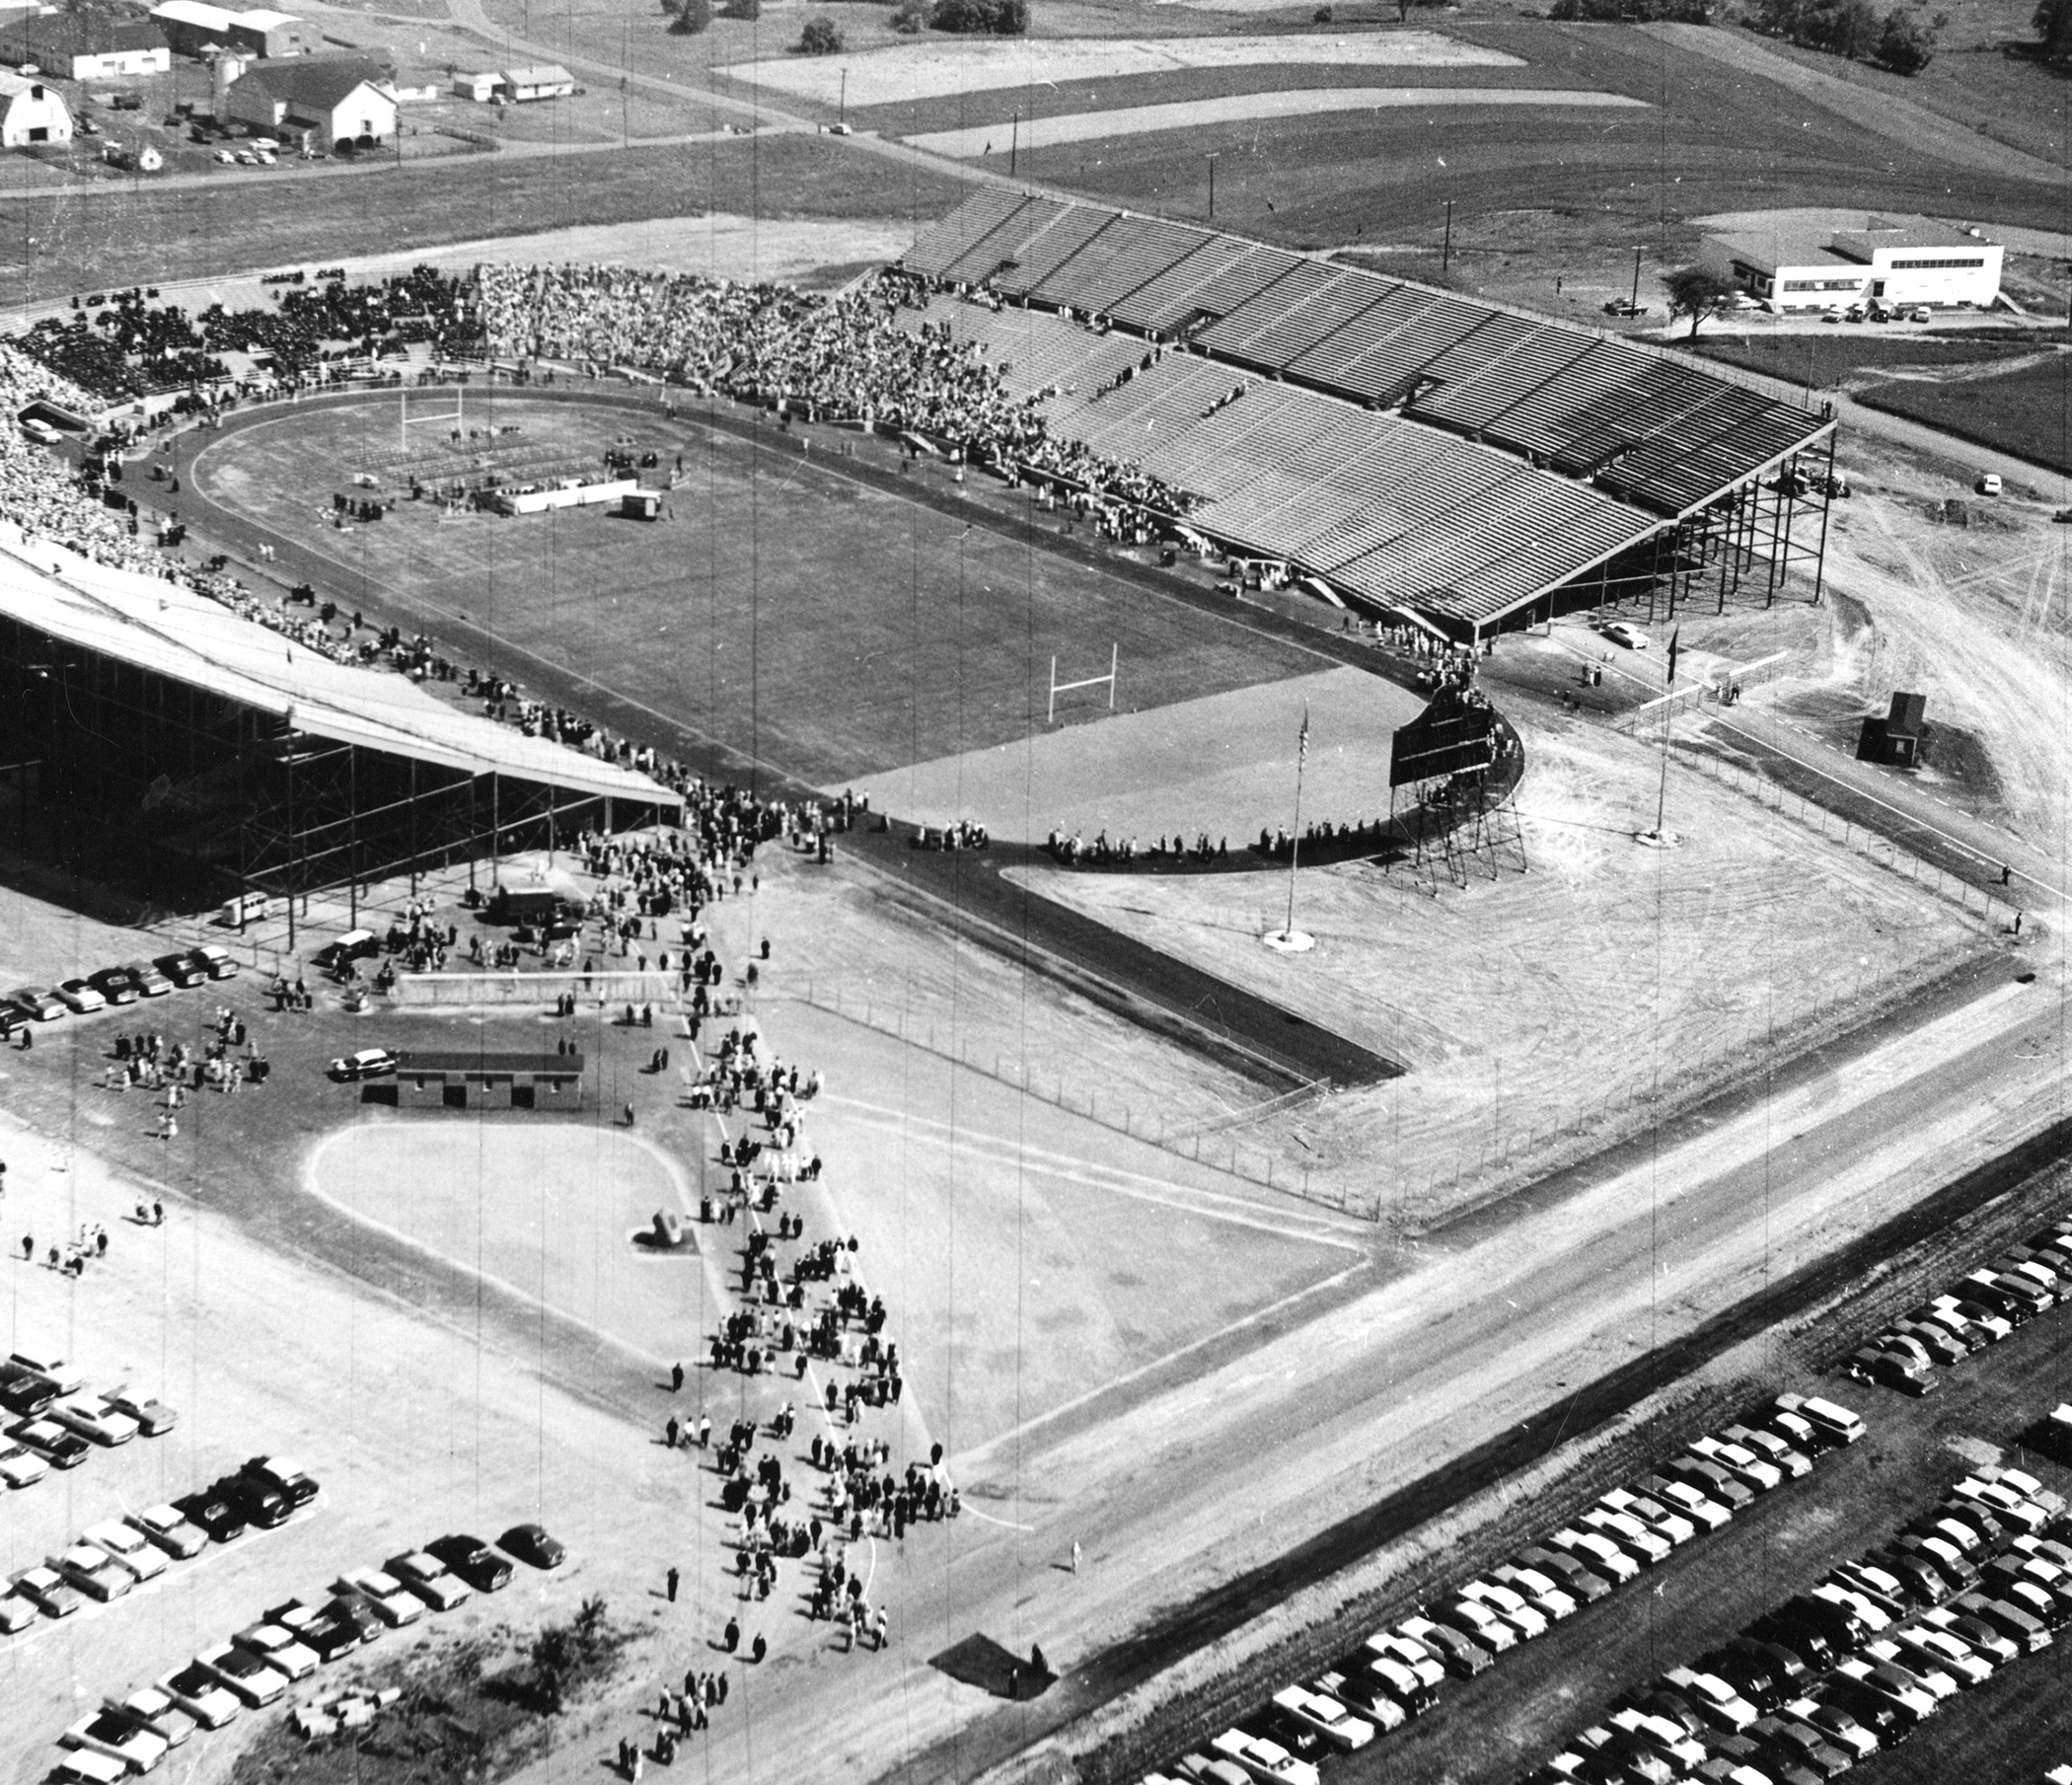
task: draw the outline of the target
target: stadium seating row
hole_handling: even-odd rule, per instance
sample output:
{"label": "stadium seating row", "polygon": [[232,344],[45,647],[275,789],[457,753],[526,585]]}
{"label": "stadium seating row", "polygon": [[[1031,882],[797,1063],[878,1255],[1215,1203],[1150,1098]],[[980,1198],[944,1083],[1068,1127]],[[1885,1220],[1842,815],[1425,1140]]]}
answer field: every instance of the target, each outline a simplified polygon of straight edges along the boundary
{"label": "stadium seating row", "polygon": [[901,261],[909,272],[1115,323],[1152,337],[1186,339],[1223,360],[1404,413],[1521,455],[1573,477],[1598,479],[1608,493],[1663,517],[1686,515],[1819,435],[1827,420],[1767,401],[1705,371],[1565,324],[1539,321],[1390,278],[1214,233],[1099,207],[987,189],[923,237]]}

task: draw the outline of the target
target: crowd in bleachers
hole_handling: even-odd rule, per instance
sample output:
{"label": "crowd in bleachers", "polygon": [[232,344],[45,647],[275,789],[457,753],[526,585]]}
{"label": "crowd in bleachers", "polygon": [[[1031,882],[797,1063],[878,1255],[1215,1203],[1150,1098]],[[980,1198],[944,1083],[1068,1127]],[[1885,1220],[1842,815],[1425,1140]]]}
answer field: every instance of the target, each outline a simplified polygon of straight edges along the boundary
{"label": "crowd in bleachers", "polygon": [[196,319],[176,303],[159,301],[156,288],[135,288],[112,295],[106,304],[78,302],[68,318],[41,318],[20,340],[24,350],[91,393],[114,401],[219,383],[232,375],[222,355],[239,352],[268,362],[275,378],[295,386],[322,382],[326,365],[402,354],[411,343],[430,342],[438,354],[470,352],[480,345],[474,308],[464,281],[427,265],[378,284],[348,284],[338,279],[270,288],[267,307],[236,310],[214,303]]}
{"label": "crowd in bleachers", "polygon": [[997,462],[1082,485],[1110,500],[1175,514],[1189,511],[1195,500],[1136,466],[1052,435],[1034,399],[1013,395],[981,344],[959,339],[950,324],[902,327],[902,310],[927,301],[918,286],[888,273],[838,296],[801,293],[788,287],[615,267],[531,267],[487,264],[479,270],[479,295],[484,338],[495,355],[572,363],[594,372],[625,366],[655,372],[696,391],[803,411],[811,417],[865,421],[946,444],[976,462]]}

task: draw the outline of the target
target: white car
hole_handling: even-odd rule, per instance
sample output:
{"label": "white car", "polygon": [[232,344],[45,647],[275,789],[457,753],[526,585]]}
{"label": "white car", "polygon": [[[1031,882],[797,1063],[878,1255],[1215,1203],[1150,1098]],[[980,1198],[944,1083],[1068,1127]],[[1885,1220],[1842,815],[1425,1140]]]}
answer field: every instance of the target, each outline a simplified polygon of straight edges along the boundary
{"label": "white car", "polygon": [[135,1420],[111,1408],[81,1399],[58,1401],[44,1415],[67,1429],[104,1447],[111,1448],[127,1443],[136,1437],[140,1427]]}
{"label": "white car", "polygon": [[159,1735],[116,1712],[102,1709],[71,1725],[59,1739],[64,1748],[101,1755],[120,1763],[124,1769],[144,1774],[157,1766],[171,1745]]}
{"label": "white car", "polygon": [[1903,1670],[1882,1669],[1885,1678],[1874,1674],[1873,1664],[1857,1657],[1851,1657],[1837,1664],[1837,1673],[1862,1684],[1869,1690],[1901,1705],[1917,1719],[1931,1718],[1938,1709],[1938,1700],[1923,1685],[1907,1676]]}
{"label": "white car", "polygon": [[1441,1660],[1424,1644],[1412,1637],[1389,1630],[1369,1635],[1364,1646],[1375,1657],[1391,1660],[1407,1668],[1422,1686],[1435,1692],[1444,1680],[1444,1669]]}
{"label": "white car", "polygon": [[1698,1527],[1688,1517],[1654,1500],[1641,1497],[1623,1488],[1615,1488],[1602,1495],[1597,1504],[1606,1511],[1635,1520],[1673,1546],[1679,1546],[1694,1539]]}
{"label": "white car", "polygon": [[1493,1571],[1496,1579],[1511,1588],[1549,1618],[1558,1621],[1573,1615],[1580,1607],[1576,1599],[1539,1570],[1515,1564],[1504,1564]]}
{"label": "white car", "polygon": [[436,1610],[443,1611],[454,1609],[472,1597],[472,1590],[434,1556],[420,1551],[399,1556],[390,1565],[390,1572],[403,1586],[422,1599]]}
{"label": "white car", "polygon": [[1860,1761],[1879,1751],[1881,1745],[1880,1738],[1846,1713],[1818,1703],[1811,1698],[1801,1698],[1785,1704],[1784,1711],[1818,1731],[1823,1738]]}
{"label": "white car", "polygon": [[9,1443],[0,1449],[0,1476],[10,1488],[26,1487],[43,1478],[49,1469],[47,1461],[22,1445]]}
{"label": "white car", "polygon": [[1460,1591],[1460,1597],[1487,1605],[1528,1641],[1543,1635],[1551,1625],[1548,1616],[1533,1606],[1517,1592],[1504,1584],[1483,1579],[1476,1579],[1465,1584]]}
{"label": "white car", "polygon": [[226,149],[219,149],[213,152],[213,161],[222,165],[235,165],[236,157],[232,152]]}
{"label": "white car", "polygon": [[53,993],[73,1013],[86,1014],[106,1007],[106,998],[84,978],[74,978],[63,981],[53,988]]}
{"label": "white car", "polygon": [[1939,1704],[1957,1695],[1960,1689],[1958,1678],[1940,1665],[1917,1654],[1909,1655],[1890,1639],[1881,1638],[1866,1645],[1861,1653],[1868,1659],[1891,1667],[1911,1681],[1916,1681]]}
{"label": "white car", "polygon": [[1691,1453],[1714,1463],[1757,1491],[1770,1492],[1782,1484],[1784,1476],[1777,1466],[1759,1457],[1743,1447],[1715,1437],[1700,1437],[1688,1447]]}
{"label": "white car", "polygon": [[1662,1500],[1674,1511],[1710,1530],[1718,1530],[1732,1522],[1733,1510],[1683,1481],[1663,1480],[1658,1491]]}
{"label": "white car", "polygon": [[412,1623],[424,1614],[425,1602],[409,1593],[392,1576],[378,1569],[364,1568],[341,1577],[333,1591],[355,1597],[367,1602],[381,1622],[393,1627]]}
{"label": "white car", "polygon": [[1597,1507],[1586,1511],[1582,1517],[1583,1524],[1603,1534],[1638,1556],[1650,1567],[1661,1563],[1672,1553],[1672,1543],[1649,1529],[1636,1519]]}
{"label": "white car", "polygon": [[1705,1748],[1690,1737],[1683,1727],[1667,1718],[1628,1708],[1613,1713],[1609,1720],[1613,1728],[1648,1744],[1675,1760],[1684,1772],[1688,1773],[1704,1763],[1707,1757]]}
{"label": "white car", "polygon": [[2018,1525],[2027,1534],[2035,1535],[2050,1524],[2050,1516],[2044,1509],[2015,1492],[2004,1484],[1967,1477],[1951,1488],[1952,1497],[1982,1508],[2004,1523]]}
{"label": "white car", "polygon": [[1640,1573],[1640,1564],[1622,1548],[1600,1533],[1565,1527],[1548,1538],[1549,1543],[1579,1557],[1589,1566],[1597,1569],[1620,1585],[1631,1580]]}
{"label": "white car", "polygon": [[1759,1714],[1754,1706],[1718,1675],[1679,1666],[1664,1674],[1665,1682],[1682,1694],[1703,1716],[1733,1732],[1743,1731],[1757,1720]]}
{"label": "white car", "polygon": [[1650,649],[1650,640],[1646,634],[1628,623],[1617,621],[1606,624],[1602,629],[1602,635],[1614,643],[1638,653]]}
{"label": "white car", "polygon": [[1950,1673],[1963,1685],[1983,1684],[1997,1671],[1991,1662],[1949,1632],[1922,1625],[1913,1625],[1896,1632],[1893,1640],[1900,1648],[1920,1657],[1929,1666]]}
{"label": "white car", "polygon": [[1820,1599],[1851,1614],[1875,1635],[1890,1628],[1896,1620],[1891,1614],[1876,1604],[1866,1596],[1830,1579],[1822,1582],[1812,1589],[1809,1597]]}
{"label": "white car", "polygon": [[104,1707],[144,1724],[174,1748],[184,1745],[197,1728],[196,1721],[160,1688],[147,1686],[132,1692],[120,1699],[110,1696],[104,1700]]}
{"label": "white car", "polygon": [[142,1535],[175,1559],[189,1559],[207,1545],[207,1537],[199,1527],[188,1521],[175,1508],[167,1504],[156,1504],[125,1516],[125,1522]]}
{"label": "white car", "polygon": [[38,417],[29,417],[22,420],[20,424],[22,431],[31,438],[44,444],[57,444],[62,438],[61,432]]}
{"label": "white car", "polygon": [[1334,1698],[1299,1686],[1289,1686],[1274,1694],[1272,1702],[1334,1747],[1347,1752],[1366,1747],[1372,1741],[1375,1733],[1371,1723],[1354,1714]]}
{"label": "white car", "polygon": [[167,1555],[150,1542],[144,1534],[120,1521],[107,1520],[90,1526],[82,1533],[86,1541],[108,1552],[140,1582],[155,1579],[166,1571],[168,1563]]}
{"label": "white car", "polygon": [[71,1749],[60,1754],[54,1776],[64,1785],[114,1785],[128,1777],[130,1769],[126,1762],[101,1752],[81,1748]]}
{"label": "white car", "polygon": [[1791,1479],[1803,1478],[1812,1472],[1813,1464],[1811,1457],[1773,1432],[1740,1425],[1726,1428],[1722,1437],[1772,1462]]}
{"label": "white car", "polygon": [[193,1719],[201,1729],[220,1730],[241,1715],[241,1702],[212,1673],[192,1661],[159,1678],[155,1684],[178,1707]]}
{"label": "white car", "polygon": [[1220,1755],[1235,1762],[1262,1785],[1321,1785],[1317,1767],[1293,1754],[1276,1743],[1232,1728],[1213,1738],[1211,1747]]}
{"label": "white car", "polygon": [[1502,1654],[1517,1646],[1520,1639],[1519,1632],[1492,1607],[1472,1599],[1458,1597],[1441,1602],[1428,1613],[1438,1624],[1449,1626],[1482,1645],[1494,1654]]}
{"label": "white car", "polygon": [[286,1674],[290,1680],[299,1680],[316,1672],[320,1659],[316,1652],[297,1640],[294,1633],[278,1624],[262,1621],[239,1632],[231,1638],[233,1644]]}
{"label": "white car", "polygon": [[224,1686],[250,1706],[258,1708],[273,1702],[285,1692],[290,1682],[286,1674],[249,1652],[230,1643],[223,1643],[206,1650],[195,1657],[195,1664],[219,1680]]}

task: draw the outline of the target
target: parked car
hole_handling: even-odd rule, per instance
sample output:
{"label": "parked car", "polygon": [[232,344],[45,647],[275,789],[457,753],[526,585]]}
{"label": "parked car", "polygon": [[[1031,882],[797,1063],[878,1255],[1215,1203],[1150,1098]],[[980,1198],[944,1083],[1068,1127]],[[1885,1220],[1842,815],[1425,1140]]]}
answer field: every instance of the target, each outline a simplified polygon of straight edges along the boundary
{"label": "parked car", "polygon": [[109,967],[98,970],[89,976],[89,985],[102,995],[107,1004],[119,1006],[137,1002],[140,996],[140,990],[127,971],[120,967]]}
{"label": "parked car", "polygon": [[1631,1581],[1640,1571],[1640,1563],[1609,1538],[1599,1533],[1565,1527],[1547,1539],[1550,1545],[1578,1555],[1591,1567],[1600,1571],[1619,1584]]}
{"label": "parked car", "polygon": [[1614,1488],[1601,1496],[1598,1505],[1608,1512],[1632,1519],[1671,1545],[1681,1545],[1694,1539],[1699,1527],[1693,1520],[1659,1501],[1624,1488]]}
{"label": "parked car", "polygon": [[477,1537],[465,1534],[449,1534],[426,1544],[426,1549],[472,1587],[485,1593],[499,1591],[509,1583],[514,1572],[510,1561]]}
{"label": "parked car", "polygon": [[407,1592],[402,1583],[380,1569],[363,1568],[341,1577],[337,1584],[337,1591],[358,1596],[386,1624],[394,1627],[413,1622],[423,1615],[424,1601]]}
{"label": "parked car", "polygon": [[423,1550],[396,1556],[387,1566],[387,1572],[437,1610],[444,1611],[456,1608],[472,1597],[471,1589],[434,1556]]}
{"label": "parked car", "polygon": [[104,1699],[104,1708],[130,1718],[159,1736],[172,1748],[182,1747],[198,1727],[194,1718],[158,1687],[146,1685],[118,1699],[111,1695]]}
{"label": "parked car", "polygon": [[1328,1672],[1318,1677],[1308,1691],[1336,1701],[1383,1733],[1402,1727],[1409,1719],[1410,1711],[1379,1675],[1363,1669],[1350,1673]]}
{"label": "parked car", "polygon": [[1708,1530],[1718,1530],[1732,1522],[1733,1511],[1686,1481],[1673,1480],[1658,1473],[1642,1477],[1636,1486],[1639,1493],[1657,1500],[1675,1513]]}
{"label": "parked car", "polygon": [[240,1474],[225,1478],[216,1484],[216,1491],[232,1503],[251,1526],[261,1529],[275,1528],[286,1523],[293,1511],[285,1495],[266,1482]]}
{"label": "parked car", "polygon": [[200,944],[190,951],[190,956],[209,980],[223,980],[238,977],[241,963],[220,946],[212,944]]}
{"label": "parked car", "polygon": [[11,1488],[27,1487],[43,1478],[50,1466],[40,1455],[19,1444],[0,1445],[0,1478]]}
{"label": "parked car", "polygon": [[156,1682],[156,1686],[204,1730],[219,1730],[240,1716],[243,1704],[212,1672],[201,1667],[197,1660],[162,1675]]}
{"label": "parked car", "polygon": [[1272,1702],[1288,1716],[1320,1736],[1327,1745],[1342,1751],[1354,1751],[1372,1742],[1375,1733],[1373,1724],[1350,1711],[1333,1697],[1299,1686],[1289,1686],[1274,1694]]}
{"label": "parked car", "polygon": [[103,1393],[100,1399],[106,1408],[128,1419],[147,1437],[160,1437],[177,1424],[178,1415],[176,1411],[154,1397],[124,1387]]}
{"label": "parked car", "polygon": [[267,1612],[266,1622],[291,1633],[294,1639],[326,1664],[362,1645],[367,1639],[359,1622],[343,1610],[337,1599],[318,1606],[299,1599],[291,1599]]}
{"label": "parked car", "polygon": [[1832,1447],[1856,1443],[1866,1435],[1864,1420],[1852,1411],[1828,1399],[1787,1393],[1778,1396],[1774,1404],[1778,1411],[1794,1414],[1810,1424]]}
{"label": "parked car", "polygon": [[1602,629],[1602,635],[1612,642],[1630,650],[1641,652],[1651,648],[1651,642],[1646,633],[1626,622],[1616,621],[1606,624]]}
{"label": "parked car", "polygon": [[257,1656],[230,1643],[216,1645],[196,1656],[194,1662],[250,1707],[259,1708],[278,1699],[291,1682],[284,1673]]}
{"label": "parked car", "polygon": [[198,1554],[206,1545],[208,1539],[204,1531],[171,1505],[162,1503],[149,1506],[124,1516],[130,1526],[175,1559],[184,1560]]}
{"label": "parked car", "polygon": [[1578,1598],[1557,1584],[1551,1577],[1537,1569],[1507,1562],[1493,1570],[1491,1577],[1511,1588],[1551,1620],[1559,1621],[1571,1616],[1581,1608]]}
{"label": "parked car", "polygon": [[104,1520],[88,1526],[82,1533],[85,1542],[108,1553],[139,1583],[156,1578],[164,1573],[169,1565],[167,1555],[129,1525],[117,1520]]}
{"label": "parked car", "polygon": [[567,1553],[564,1546],[538,1524],[528,1523],[511,1526],[498,1539],[499,1546],[509,1554],[539,1569],[551,1570],[559,1566],[565,1559]]}
{"label": "parked car", "polygon": [[1400,1621],[1397,1629],[1430,1649],[1440,1660],[1446,1671],[1461,1677],[1471,1677],[1487,1670],[1494,1662],[1490,1651],[1461,1632],[1438,1624],[1429,1619],[1414,1616]]}
{"label": "parked car", "polygon": [[205,970],[194,961],[189,951],[180,950],[155,957],[152,964],[176,989],[189,989],[201,985],[208,977]]}
{"label": "parked car", "polygon": [[72,1013],[83,1014],[105,1008],[107,1001],[101,992],[94,987],[90,981],[82,977],[74,977],[64,981],[54,988],[55,994]]}
{"label": "parked car", "polygon": [[286,1457],[269,1457],[262,1455],[249,1459],[240,1472],[243,1479],[277,1492],[285,1499],[290,1509],[299,1509],[317,1498],[320,1485],[295,1461]]}
{"label": "parked car", "polygon": [[10,1413],[22,1419],[44,1413],[58,1397],[57,1386],[46,1378],[25,1374],[0,1382],[0,1404]]}
{"label": "parked car", "polygon": [[1813,1465],[1810,1455],[1774,1432],[1738,1423],[1724,1429],[1720,1436],[1727,1441],[1769,1462],[1788,1479],[1801,1479],[1811,1474]]}
{"label": "parked car", "polygon": [[246,1509],[238,1498],[213,1489],[192,1495],[176,1504],[213,1542],[229,1543],[244,1535],[250,1526]]}
{"label": "parked car", "polygon": [[64,1748],[102,1755],[117,1763],[120,1771],[143,1774],[158,1766],[171,1745],[147,1727],[123,1715],[103,1709],[73,1723],[59,1739]]}
{"label": "parked car", "polygon": [[277,1623],[263,1620],[235,1633],[231,1639],[232,1644],[287,1676],[290,1681],[301,1679],[314,1673],[320,1664],[320,1656],[293,1632]]}
{"label": "parked car", "polygon": [[0,1590],[0,1635],[10,1636],[36,1624],[41,1613],[36,1602],[10,1586]]}
{"label": "parked car", "polygon": [[147,999],[170,995],[175,988],[173,983],[150,962],[141,960],[124,963],[124,969],[143,998]]}
{"label": "parked car", "polygon": [[26,1011],[37,1022],[49,1022],[65,1016],[68,1012],[67,1004],[48,989],[31,985],[6,993],[6,1000]]}
{"label": "parked car", "polygon": [[47,1566],[37,1566],[20,1571],[13,1578],[13,1591],[27,1599],[47,1616],[59,1618],[77,1611],[84,1602],[83,1597],[63,1576]]}
{"label": "parked car", "polygon": [[1744,1730],[1758,1718],[1756,1708],[1717,1674],[1680,1666],[1663,1674],[1664,1682],[1683,1694],[1711,1723],[1731,1731]]}
{"label": "parked car", "polygon": [[138,1423],[124,1414],[103,1405],[82,1399],[58,1401],[49,1409],[47,1417],[61,1426],[105,1448],[113,1448],[131,1442],[139,1430]]}
{"label": "parked car", "polygon": [[136,1578],[104,1549],[85,1543],[73,1543],[47,1560],[48,1565],[68,1583],[89,1598],[106,1603],[128,1594]]}
{"label": "parked car", "polygon": [[92,1448],[85,1439],[50,1420],[38,1418],[26,1421],[10,1429],[8,1436],[42,1457],[50,1466],[62,1469],[75,1467],[86,1458]]}
{"label": "parked car", "polygon": [[1314,1765],[1292,1754],[1278,1743],[1231,1728],[1213,1738],[1210,1746],[1220,1755],[1234,1762],[1261,1785],[1320,1785],[1320,1775]]}
{"label": "parked car", "polygon": [[349,1055],[333,1059],[326,1071],[333,1080],[345,1082],[358,1081],[391,1075],[397,1071],[397,1058],[391,1051],[383,1048],[364,1048]]}

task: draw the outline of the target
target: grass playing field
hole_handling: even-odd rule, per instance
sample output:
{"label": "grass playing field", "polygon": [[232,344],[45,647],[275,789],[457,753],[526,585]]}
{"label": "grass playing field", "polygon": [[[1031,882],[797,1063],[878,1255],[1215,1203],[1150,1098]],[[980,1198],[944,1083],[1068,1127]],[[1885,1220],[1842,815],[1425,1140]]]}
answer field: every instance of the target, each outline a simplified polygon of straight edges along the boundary
{"label": "grass playing field", "polygon": [[[284,414],[222,436],[195,463],[202,491],[338,565],[330,587],[349,601],[356,578],[373,606],[384,591],[438,632],[441,615],[459,618],[668,718],[792,775],[819,784],[1019,739],[1044,725],[1053,654],[1065,680],[1106,669],[1112,645],[1125,665],[1117,710],[1136,711],[1322,668],[1316,655],[853,480],[772,429],[766,448],[687,418],[510,395],[469,400],[469,422],[518,426],[517,443],[552,439],[595,463],[612,437],[625,432],[686,468],[664,521],[650,525],[584,510],[512,519],[475,514],[444,519],[432,504],[404,500],[382,522],[339,533],[319,516],[370,454],[396,449],[396,399]],[[1089,702],[1071,720],[1105,717],[1105,707]]]}

